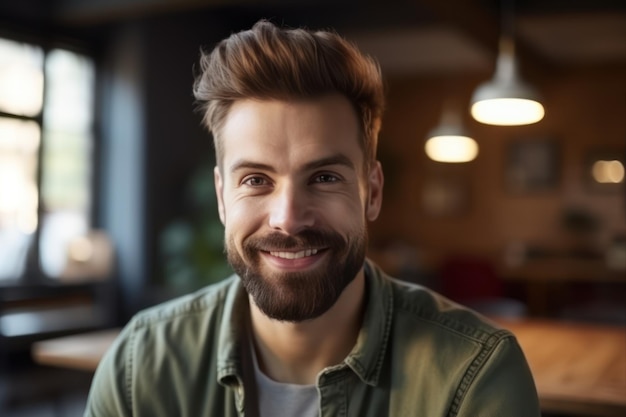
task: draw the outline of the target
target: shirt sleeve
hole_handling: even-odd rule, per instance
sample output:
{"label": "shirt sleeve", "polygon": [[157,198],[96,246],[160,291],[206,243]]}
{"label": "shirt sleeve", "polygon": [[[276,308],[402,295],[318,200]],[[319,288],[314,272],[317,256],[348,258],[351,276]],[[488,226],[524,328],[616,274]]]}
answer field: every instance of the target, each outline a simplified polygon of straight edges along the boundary
{"label": "shirt sleeve", "polygon": [[93,378],[85,410],[84,417],[132,417],[133,415],[130,398],[130,389],[132,373],[132,333],[129,325],[120,335],[101,360]]}
{"label": "shirt sleeve", "polygon": [[499,416],[518,417],[541,417],[539,401],[534,381],[529,367],[522,351],[516,339],[511,336],[502,339],[494,349],[488,360],[484,364],[469,387],[460,405],[458,417],[495,417]]}

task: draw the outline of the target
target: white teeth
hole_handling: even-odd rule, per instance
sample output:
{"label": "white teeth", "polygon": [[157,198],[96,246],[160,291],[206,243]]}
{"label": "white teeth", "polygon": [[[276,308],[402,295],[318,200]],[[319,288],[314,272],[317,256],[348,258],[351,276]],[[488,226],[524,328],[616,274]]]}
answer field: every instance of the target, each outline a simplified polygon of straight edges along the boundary
{"label": "white teeth", "polygon": [[302,258],[306,256],[311,256],[317,254],[318,250],[316,249],[309,249],[305,250],[296,252],[278,252],[272,251],[269,253],[273,256],[282,258],[287,259],[298,259]]}

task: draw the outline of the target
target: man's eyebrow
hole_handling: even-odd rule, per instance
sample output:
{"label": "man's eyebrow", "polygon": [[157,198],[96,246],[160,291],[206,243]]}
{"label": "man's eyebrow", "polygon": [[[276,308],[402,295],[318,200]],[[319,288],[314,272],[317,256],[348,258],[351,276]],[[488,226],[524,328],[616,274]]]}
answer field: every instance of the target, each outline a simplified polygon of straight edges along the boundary
{"label": "man's eyebrow", "polygon": [[351,159],[345,155],[340,153],[339,154],[333,155],[316,160],[310,162],[305,165],[304,170],[312,170],[328,166],[337,165],[341,165],[354,170],[355,166]]}
{"label": "man's eyebrow", "polygon": [[230,168],[230,172],[234,172],[238,170],[245,169],[250,169],[266,171],[271,172],[276,172],[274,168],[270,165],[243,159],[239,159],[232,164]]}
{"label": "man's eyebrow", "polygon": [[[306,171],[334,165],[341,165],[351,169],[355,169],[355,165],[350,158],[343,154],[330,155],[332,156],[325,157],[306,163],[302,169]],[[239,159],[232,164],[230,168],[230,172],[234,172],[243,169],[252,169],[275,173],[276,171],[273,166],[266,164],[249,160]]]}

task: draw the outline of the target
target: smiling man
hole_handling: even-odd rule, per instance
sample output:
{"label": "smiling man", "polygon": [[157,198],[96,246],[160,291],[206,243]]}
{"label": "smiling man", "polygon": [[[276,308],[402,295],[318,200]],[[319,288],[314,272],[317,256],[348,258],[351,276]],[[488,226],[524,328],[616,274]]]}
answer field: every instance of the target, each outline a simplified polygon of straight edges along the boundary
{"label": "smiling man", "polygon": [[363,417],[408,416],[539,416],[538,400],[531,375],[518,343],[510,333],[492,326],[478,315],[426,289],[388,277],[366,258],[367,222],[375,220],[382,204],[383,174],[375,155],[383,105],[383,87],[377,64],[335,33],[279,28],[263,20],[249,30],[232,35],[203,57],[194,90],[204,115],[204,123],[213,135],[217,158],[215,179],[220,218],[225,227],[225,250],[236,275],[219,284],[139,313],[127,326],[99,366],[92,385],[86,413],[88,417],[158,416]]}
{"label": "smiling man", "polygon": [[282,326],[284,322],[298,323],[318,318],[332,324],[337,318],[331,308],[349,307],[351,315],[356,314],[363,297],[363,269],[366,241],[366,220],[375,220],[381,203],[382,173],[378,164],[367,170],[359,139],[360,133],[359,124],[351,103],[341,95],[330,92],[319,97],[304,99],[276,100],[243,99],[233,103],[219,135],[223,153],[215,170],[220,217],[226,228],[226,246],[229,261],[240,277],[252,303],[253,324],[256,320],[272,319]]}

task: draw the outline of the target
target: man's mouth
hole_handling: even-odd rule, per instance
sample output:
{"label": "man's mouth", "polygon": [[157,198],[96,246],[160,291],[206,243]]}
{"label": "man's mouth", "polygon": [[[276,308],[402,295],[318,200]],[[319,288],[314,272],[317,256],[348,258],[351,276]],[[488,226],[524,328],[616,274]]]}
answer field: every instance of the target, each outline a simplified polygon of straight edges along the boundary
{"label": "man's mouth", "polygon": [[293,259],[298,259],[318,254],[318,249],[305,249],[307,250],[296,251],[298,252],[278,251],[271,251],[269,252],[272,256],[280,258],[292,260]]}

